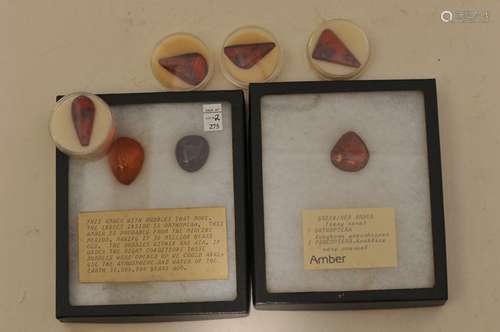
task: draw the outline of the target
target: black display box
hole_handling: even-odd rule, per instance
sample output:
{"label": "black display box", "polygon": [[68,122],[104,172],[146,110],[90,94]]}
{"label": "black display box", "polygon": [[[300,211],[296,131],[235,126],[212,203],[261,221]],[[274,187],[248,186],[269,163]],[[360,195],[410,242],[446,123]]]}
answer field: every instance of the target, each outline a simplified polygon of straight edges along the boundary
{"label": "black display box", "polygon": [[56,154],[56,317],[62,322],[143,322],[189,320],[228,318],[246,316],[249,310],[249,285],[247,265],[246,218],[247,213],[246,148],[245,104],[242,91],[204,91],[202,92],[166,92],[144,93],[100,94],[101,98],[111,106],[128,105],[142,105],[172,103],[226,102],[230,104],[231,114],[232,140],[234,209],[234,225],[236,280],[236,296],[233,300],[205,302],[165,303],[100,305],[74,305],[70,304],[69,259],[68,183],[69,169],[69,157],[57,149]]}
{"label": "black display box", "polygon": [[[251,188],[253,235],[253,302],[256,309],[271,310],[333,310],[432,306],[445,304],[447,297],[447,275],[441,165],[436,84],[434,79],[417,79],[413,80],[378,80],[303,82],[290,82],[250,84],[250,130]],[[270,96],[281,99],[273,104],[278,109],[273,112],[291,112],[289,116],[284,115],[280,119],[287,123],[293,120],[294,113],[289,111],[295,106],[285,101],[294,96],[305,96],[309,94],[338,94],[353,93],[354,99],[358,93],[371,92],[402,92],[415,91],[423,97],[422,113],[424,143],[426,150],[426,166],[428,173],[428,179],[422,179],[423,183],[428,185],[430,207],[429,211],[430,219],[431,247],[430,254],[432,261],[434,284],[428,287],[386,289],[318,291],[273,291],[269,289],[269,281],[266,263],[266,216],[264,212],[268,197],[264,193],[264,180],[269,180],[270,175],[263,174],[263,147],[271,142],[271,134],[263,141],[263,117],[264,99]],[[306,108],[314,104],[300,99],[295,99],[301,108]],[[273,153],[287,153],[286,147],[274,148]],[[282,192],[284,203],[288,198],[290,191]],[[267,210],[277,209],[279,205],[272,205]],[[290,272],[282,274],[283,278],[294,273]],[[305,187],[297,187],[297,191],[306,190]],[[286,234],[288,229],[280,230]],[[281,172],[287,172],[286,167]],[[288,106],[279,106],[284,103]],[[267,221],[271,223],[277,220]]]}

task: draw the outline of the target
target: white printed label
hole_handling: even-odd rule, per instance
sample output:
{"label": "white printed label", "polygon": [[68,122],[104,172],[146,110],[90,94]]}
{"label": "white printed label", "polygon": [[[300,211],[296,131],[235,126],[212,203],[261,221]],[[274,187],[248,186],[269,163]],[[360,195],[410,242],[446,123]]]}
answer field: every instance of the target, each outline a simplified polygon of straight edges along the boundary
{"label": "white printed label", "polygon": [[222,110],[222,104],[203,104],[203,111],[204,131],[223,131]]}

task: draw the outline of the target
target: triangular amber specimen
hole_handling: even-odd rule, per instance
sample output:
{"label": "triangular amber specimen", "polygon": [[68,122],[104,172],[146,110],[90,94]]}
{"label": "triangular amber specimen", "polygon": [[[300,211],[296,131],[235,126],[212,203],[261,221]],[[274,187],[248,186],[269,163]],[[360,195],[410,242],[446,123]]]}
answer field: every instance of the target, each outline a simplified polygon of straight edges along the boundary
{"label": "triangular amber specimen", "polygon": [[248,69],[252,67],[257,63],[273,49],[275,48],[276,44],[273,42],[267,42],[263,43],[241,44],[224,47],[224,51],[225,55],[238,67],[244,69]]}
{"label": "triangular amber specimen", "polygon": [[159,64],[169,72],[191,85],[195,86],[202,82],[208,72],[208,65],[206,60],[200,53],[188,53],[159,59]]}
{"label": "triangular amber specimen", "polygon": [[325,29],[321,34],[318,40],[312,55],[314,59],[340,64],[352,67],[359,68],[361,64],[346,46],[343,42],[333,31],[329,29]]}
{"label": "triangular amber specimen", "polygon": [[334,166],[344,171],[353,172],[359,171],[367,165],[369,158],[369,152],[363,140],[353,131],[349,131],[341,136],[331,151],[331,161]]}
{"label": "triangular amber specimen", "polygon": [[72,118],[75,130],[78,137],[79,141],[82,146],[89,146],[90,140],[92,133],[95,115],[95,106],[92,100],[86,96],[80,95],[74,99],[71,106]]}

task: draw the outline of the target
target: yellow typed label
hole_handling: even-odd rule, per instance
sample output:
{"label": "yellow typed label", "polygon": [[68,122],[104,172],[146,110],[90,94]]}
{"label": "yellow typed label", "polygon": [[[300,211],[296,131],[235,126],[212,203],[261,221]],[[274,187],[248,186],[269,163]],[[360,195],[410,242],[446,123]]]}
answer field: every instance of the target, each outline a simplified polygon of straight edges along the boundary
{"label": "yellow typed label", "polygon": [[397,266],[397,250],[395,220],[395,211],[391,208],[362,208],[360,209],[303,209],[304,267],[308,270],[329,269],[345,269],[391,267]]}
{"label": "yellow typed label", "polygon": [[228,279],[228,273],[226,208],[196,208],[112,211],[80,213],[78,217],[78,249],[80,282],[85,283],[118,282],[172,281]]}

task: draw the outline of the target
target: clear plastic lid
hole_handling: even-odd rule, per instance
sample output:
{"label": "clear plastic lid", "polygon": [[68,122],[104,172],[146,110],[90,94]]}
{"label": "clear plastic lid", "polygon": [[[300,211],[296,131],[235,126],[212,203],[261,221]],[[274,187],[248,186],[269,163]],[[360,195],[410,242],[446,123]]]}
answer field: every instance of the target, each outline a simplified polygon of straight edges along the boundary
{"label": "clear plastic lid", "polygon": [[368,61],[370,52],[370,47],[367,36],[363,30],[352,22],[342,19],[333,19],[323,23],[314,30],[309,39],[307,46],[307,57],[311,65],[319,74],[323,79],[346,79],[353,78],[359,75],[365,67]]}
{"label": "clear plastic lid", "polygon": [[53,111],[49,126],[51,136],[58,149],[67,154],[73,157],[82,158],[95,158],[102,157],[107,151],[113,140],[115,133],[115,128],[111,112],[107,103],[99,97],[93,94],[84,92],[77,92],[65,96],[58,101]]}
{"label": "clear plastic lid", "polygon": [[154,76],[166,89],[176,91],[185,91],[202,89],[209,81],[213,72],[213,66],[212,61],[208,47],[197,37],[189,33],[174,33],[162,39],[156,46],[153,51],[151,58],[151,68]]}
{"label": "clear plastic lid", "polygon": [[222,71],[225,77],[234,84],[245,89],[252,82],[266,82],[271,81],[276,78],[281,68],[282,56],[282,49],[279,43],[272,33],[258,26],[245,26],[237,29],[230,33],[224,42],[220,55],[220,62]]}

